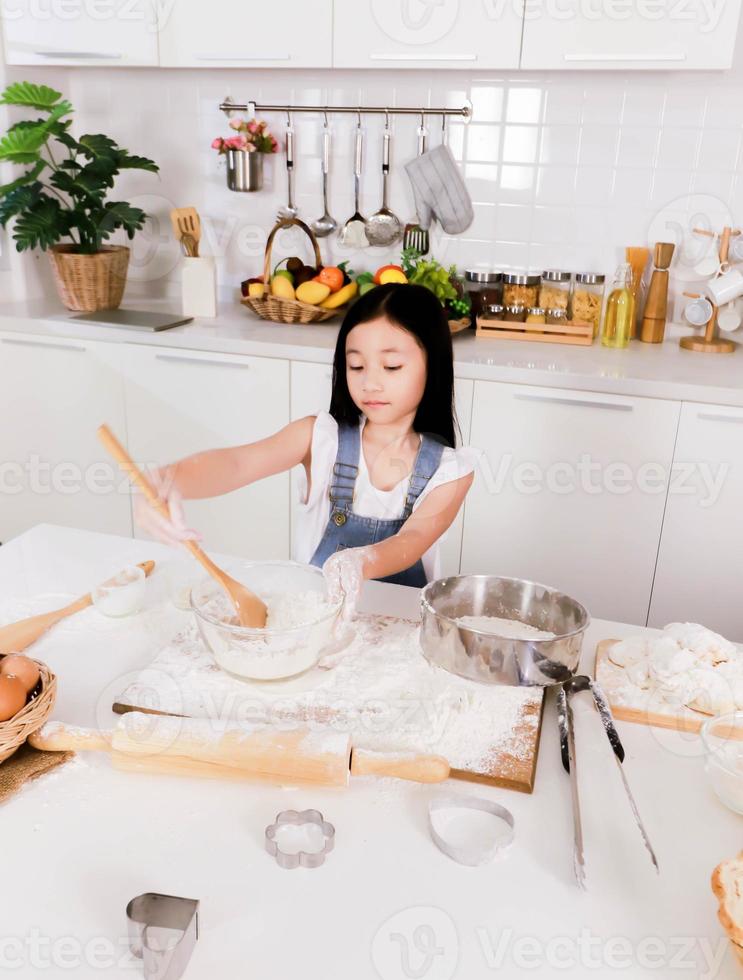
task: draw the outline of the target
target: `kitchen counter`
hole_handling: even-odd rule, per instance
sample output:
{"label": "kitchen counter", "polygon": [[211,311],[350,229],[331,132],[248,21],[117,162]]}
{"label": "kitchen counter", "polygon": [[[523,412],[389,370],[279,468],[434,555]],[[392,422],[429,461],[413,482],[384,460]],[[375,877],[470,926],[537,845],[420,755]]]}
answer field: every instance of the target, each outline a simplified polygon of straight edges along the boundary
{"label": "kitchen counter", "polygon": [[[743,407],[743,354],[705,355],[679,349],[677,338],[670,338],[660,345],[647,345],[634,341],[627,350],[605,349],[597,341],[590,348],[477,338],[470,331],[453,337],[456,377],[569,389],[700,402]],[[331,364],[338,322],[305,326],[267,323],[239,304],[223,305],[216,320],[195,319],[192,323],[166,331],[153,333],[75,322],[56,300],[44,300],[0,305],[0,331],[11,331],[38,337],[123,342],[200,351],[261,356]],[[177,301],[128,301],[128,307],[151,310],[177,309]]]}
{"label": "kitchen counter", "polygon": [[[535,791],[531,796],[453,781],[445,787],[457,793],[477,792],[512,809],[516,823],[515,842],[495,863],[478,868],[462,868],[437,851],[426,832],[427,801],[440,790],[391,780],[355,779],[348,790],[306,790],[115,772],[104,757],[89,753],[25,789],[3,807],[0,967],[21,976],[130,977],[140,975],[127,956],[125,905],[135,895],[150,890],[200,899],[200,938],[185,976],[190,980],[251,975],[277,980],[295,976],[389,980],[417,976],[432,980],[483,980],[494,975],[548,977],[567,969],[571,978],[622,975],[634,980],[739,976],[718,920],[708,878],[716,862],[739,851],[741,819],[720,805],[705,781],[698,739],[626,724],[618,726],[627,751],[626,770],[660,863],[660,877],[654,873],[623,795],[615,764],[591,706],[575,702],[589,892],[580,893],[572,876],[572,827],[568,778],[561,767],[551,698],[546,713]],[[81,593],[128,561],[173,559],[175,552],[151,543],[42,525],[0,547],[0,594],[4,601],[52,593]],[[118,622],[56,650],[52,633],[35,650],[60,676],[55,718],[75,725],[111,724],[110,699],[156,653],[154,633],[142,627],[141,616]],[[282,871],[263,850],[263,830],[280,809],[318,807],[337,827],[336,847],[321,870]],[[372,582],[363,595],[366,610],[415,616],[417,592]],[[597,640],[639,631],[633,626],[594,620],[585,638],[585,668],[589,668]],[[156,609],[165,572],[161,565],[149,585],[149,605]],[[105,642],[107,630],[127,631],[127,644]],[[43,329],[65,329],[49,320]]]}

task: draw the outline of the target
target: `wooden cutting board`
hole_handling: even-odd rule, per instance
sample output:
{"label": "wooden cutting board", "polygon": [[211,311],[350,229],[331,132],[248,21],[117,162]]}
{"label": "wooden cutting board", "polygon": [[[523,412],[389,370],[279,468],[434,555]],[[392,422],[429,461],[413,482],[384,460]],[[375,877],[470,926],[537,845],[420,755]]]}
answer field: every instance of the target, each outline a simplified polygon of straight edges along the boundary
{"label": "wooden cutting board", "polygon": [[618,641],[613,639],[602,640],[597,646],[594,676],[606,694],[615,719],[661,728],[690,733],[698,733],[709,715],[684,706],[678,708],[659,699],[648,704],[639,704],[635,707],[619,701],[613,696],[624,674],[624,668],[616,666],[609,660],[609,648]]}
{"label": "wooden cutting board", "polygon": [[[473,736],[483,741],[477,764],[458,767],[455,760],[442,748],[430,743],[425,746],[425,753],[445,755],[452,766],[452,778],[484,783],[527,793],[533,792],[541,731],[545,692],[540,688],[506,688],[484,685],[452,677],[451,681],[458,691],[469,692],[480,702],[477,714],[472,714]],[[162,651],[147,669],[115,699],[113,711],[122,713],[132,710],[189,717],[209,717],[209,711],[195,694],[200,690],[220,691],[216,701],[220,704],[232,696],[258,701],[266,685],[253,685],[224,675],[198,641],[184,645],[182,658],[175,644]],[[339,681],[333,692],[333,704],[344,704],[340,710],[330,706],[295,703],[295,698],[287,697],[285,707],[271,703],[270,714],[271,723],[301,727],[320,725],[350,731],[356,744],[365,747],[358,728],[359,713],[353,702],[352,691],[345,692]],[[370,644],[351,656],[363,656],[368,659],[382,655],[383,645],[380,640],[386,629],[414,629],[414,624],[392,617],[372,616],[358,628],[369,630]],[[163,700],[161,708],[153,708],[152,685],[153,670],[164,675],[170,672],[179,686],[179,705]],[[514,712],[515,718],[507,738],[494,739],[492,745],[487,742],[487,720],[483,711],[482,697],[487,698],[485,715],[492,710],[494,733],[500,704]],[[456,724],[468,724],[467,707],[455,719]],[[363,695],[367,702],[375,696],[372,686]],[[368,712],[361,720],[371,724],[375,719]],[[410,745],[406,743],[396,747],[401,751],[411,751]],[[385,746],[384,751],[394,751],[396,746]],[[513,698],[520,701],[514,711]],[[188,663],[188,671],[180,669]]]}

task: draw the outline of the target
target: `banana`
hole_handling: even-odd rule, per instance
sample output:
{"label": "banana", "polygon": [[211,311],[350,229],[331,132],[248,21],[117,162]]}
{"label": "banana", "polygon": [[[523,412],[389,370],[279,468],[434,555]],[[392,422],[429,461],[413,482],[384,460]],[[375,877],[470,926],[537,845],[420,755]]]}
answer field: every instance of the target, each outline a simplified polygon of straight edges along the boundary
{"label": "banana", "polygon": [[324,309],[335,309],[350,301],[358,293],[358,286],[356,282],[352,281],[338,291],[332,294],[324,301],[319,305]]}

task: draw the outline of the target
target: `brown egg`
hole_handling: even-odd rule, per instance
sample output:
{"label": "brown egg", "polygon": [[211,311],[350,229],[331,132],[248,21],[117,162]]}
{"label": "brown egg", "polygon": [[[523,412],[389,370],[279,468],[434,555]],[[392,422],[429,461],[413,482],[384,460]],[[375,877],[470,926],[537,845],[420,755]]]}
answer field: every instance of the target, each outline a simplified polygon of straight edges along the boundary
{"label": "brown egg", "polygon": [[0,722],[13,718],[26,704],[27,694],[24,685],[18,678],[0,673]]}
{"label": "brown egg", "polygon": [[30,693],[34,688],[38,682],[40,675],[39,669],[36,663],[29,658],[18,654],[12,654],[5,657],[0,660],[0,675],[13,676],[17,678],[23,685],[26,693]]}

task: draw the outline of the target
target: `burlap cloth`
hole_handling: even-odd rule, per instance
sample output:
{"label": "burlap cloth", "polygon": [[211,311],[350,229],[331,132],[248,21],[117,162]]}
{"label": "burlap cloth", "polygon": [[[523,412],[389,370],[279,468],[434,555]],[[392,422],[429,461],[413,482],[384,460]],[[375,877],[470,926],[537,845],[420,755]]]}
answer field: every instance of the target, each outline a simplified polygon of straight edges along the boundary
{"label": "burlap cloth", "polygon": [[55,769],[74,757],[75,753],[71,751],[50,752],[36,750],[27,743],[22,746],[9,758],[0,764],[0,805],[6,801],[22,788],[24,784],[33,780],[42,775]]}

